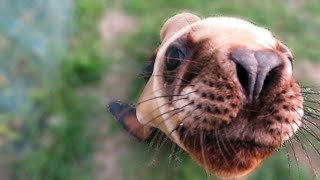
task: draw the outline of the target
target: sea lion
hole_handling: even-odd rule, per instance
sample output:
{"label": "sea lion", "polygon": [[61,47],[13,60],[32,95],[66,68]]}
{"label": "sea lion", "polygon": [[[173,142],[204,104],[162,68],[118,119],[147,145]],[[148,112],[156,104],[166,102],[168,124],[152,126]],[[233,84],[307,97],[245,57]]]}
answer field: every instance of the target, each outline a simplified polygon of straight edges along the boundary
{"label": "sea lion", "polygon": [[143,72],[147,79],[147,83],[135,108],[125,103],[113,102],[109,104],[110,112],[116,117],[126,130],[139,139],[145,141],[153,137],[154,129],[158,129],[184,150],[208,172],[224,178],[232,178],[244,176],[253,170],[276,150],[298,130],[301,125],[304,113],[303,106],[303,99],[299,85],[295,81],[292,75],[293,67],[293,57],[289,49],[266,29],[255,25],[242,19],[230,17],[211,17],[203,19],[193,14],[187,13],[181,13],[172,17],[165,22],[160,33],[161,44],[153,53],[146,63]]}

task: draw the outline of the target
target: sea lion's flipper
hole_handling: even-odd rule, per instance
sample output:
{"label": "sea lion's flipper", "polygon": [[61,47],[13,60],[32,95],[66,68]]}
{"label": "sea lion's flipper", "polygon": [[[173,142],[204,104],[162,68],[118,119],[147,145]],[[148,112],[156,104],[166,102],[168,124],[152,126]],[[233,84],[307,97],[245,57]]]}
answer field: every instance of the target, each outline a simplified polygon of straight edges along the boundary
{"label": "sea lion's flipper", "polygon": [[123,127],[126,130],[133,136],[142,141],[147,141],[151,139],[154,133],[153,132],[153,128],[145,126],[138,121],[136,114],[136,109],[133,107],[125,103],[119,102],[110,102],[108,106],[110,112],[117,120]]}

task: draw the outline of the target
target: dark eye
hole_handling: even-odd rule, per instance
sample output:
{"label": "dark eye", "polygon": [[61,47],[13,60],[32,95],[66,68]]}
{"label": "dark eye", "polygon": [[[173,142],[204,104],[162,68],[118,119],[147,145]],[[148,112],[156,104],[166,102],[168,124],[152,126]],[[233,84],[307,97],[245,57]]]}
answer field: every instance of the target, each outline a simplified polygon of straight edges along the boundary
{"label": "dark eye", "polygon": [[185,50],[183,48],[179,48],[174,46],[170,46],[167,51],[166,56],[166,66],[169,71],[175,70],[181,63],[184,60],[185,56]]}

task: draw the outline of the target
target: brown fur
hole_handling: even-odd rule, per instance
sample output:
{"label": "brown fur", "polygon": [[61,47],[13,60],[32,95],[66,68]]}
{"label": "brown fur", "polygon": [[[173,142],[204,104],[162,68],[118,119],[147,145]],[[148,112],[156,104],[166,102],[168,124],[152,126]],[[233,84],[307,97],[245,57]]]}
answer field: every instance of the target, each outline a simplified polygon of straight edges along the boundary
{"label": "brown fur", "polygon": [[[302,113],[301,110],[303,102],[299,87],[292,77],[291,51],[277,40],[266,30],[237,19],[214,19],[202,20],[194,15],[186,13],[175,16],[168,20],[161,31],[161,37],[162,43],[157,52],[153,71],[137,106],[137,115],[139,122],[147,127],[155,127],[159,129],[187,152],[194,159],[205,168],[207,172],[223,177],[239,177],[244,175],[256,168],[260,162],[272,154],[287,139],[296,131],[296,124],[300,123]],[[281,61],[278,67],[268,73],[258,100],[254,101],[249,95],[249,91],[243,87],[238,77],[237,65],[232,60],[232,53],[238,50],[248,52],[252,58],[258,58],[258,54],[270,53]],[[186,56],[178,68],[170,71],[165,68],[166,52],[170,46],[184,47],[186,51]],[[223,24],[227,21],[236,25]]]}
{"label": "brown fur", "polygon": [[[170,76],[179,77],[175,79],[167,85],[175,84],[180,86],[174,86],[167,89],[167,94],[184,94],[182,90],[192,84],[196,92],[197,98],[193,98],[189,94],[185,104],[191,103],[190,107],[186,108],[179,119],[183,119],[183,126],[177,130],[184,145],[189,153],[210,172],[214,172],[218,175],[225,177],[231,177],[237,174],[243,174],[250,170],[254,169],[261,161],[272,154],[282,143],[280,138],[279,133],[288,134],[279,127],[275,122],[287,123],[292,122],[296,115],[292,117],[285,114],[288,111],[294,111],[299,108],[302,102],[299,88],[292,78],[289,80],[279,71],[276,78],[271,80],[270,84],[262,91],[259,104],[254,105],[249,102],[246,94],[237,80],[234,63],[229,60],[228,52],[237,47],[226,48],[220,52],[207,51],[210,44],[210,40],[203,40],[198,42],[192,38],[192,34],[197,32],[191,32],[185,40],[186,46],[190,48],[186,63],[180,66],[176,73]],[[180,107],[174,103],[180,102],[175,100],[182,97],[172,97],[174,107]]]}

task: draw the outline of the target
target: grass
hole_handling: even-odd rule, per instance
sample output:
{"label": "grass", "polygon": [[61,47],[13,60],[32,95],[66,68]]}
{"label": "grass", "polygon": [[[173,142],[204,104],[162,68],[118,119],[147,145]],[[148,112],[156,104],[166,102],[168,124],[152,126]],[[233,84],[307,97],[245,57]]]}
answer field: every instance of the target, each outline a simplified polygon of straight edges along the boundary
{"label": "grass", "polygon": [[12,168],[12,172],[14,179],[50,179],[54,180],[65,179],[93,179],[92,169],[94,165],[90,158],[92,151],[92,143],[95,133],[91,128],[94,127],[87,122],[95,108],[90,104],[97,104],[97,101],[92,97],[79,96],[78,89],[83,86],[98,84],[103,74],[107,69],[110,63],[107,56],[101,50],[101,43],[96,27],[98,21],[107,5],[102,1],[79,0],[75,2],[73,21],[73,30],[69,39],[69,49],[61,61],[59,79],[58,83],[46,88],[36,91],[33,98],[36,104],[33,111],[40,112],[41,116],[30,118],[24,126],[25,130],[21,133],[22,137],[17,144],[22,143],[30,149],[22,158],[13,163]]}
{"label": "grass", "polygon": [[[41,118],[30,118],[21,134],[24,141],[30,149],[24,156],[13,164],[12,169],[15,179],[92,179],[95,171],[91,157],[93,150],[92,140],[95,136],[95,131],[90,124],[92,112],[96,112],[94,105],[100,102],[94,97],[83,97],[77,92],[84,86],[97,87],[112,62],[121,63],[123,59],[129,59],[133,64],[137,64],[141,67],[154,48],[159,45],[159,31],[165,20],[178,12],[185,11],[195,12],[203,17],[214,15],[224,15],[241,17],[254,22],[269,29],[292,49],[296,60],[307,59],[320,62],[320,41],[316,38],[320,25],[319,7],[317,0],[305,1],[303,5],[296,8],[290,8],[284,1],[272,0],[267,1],[245,0],[233,0],[217,1],[207,0],[199,2],[194,0],[158,1],[132,0],[121,1],[103,0],[79,0],[75,2],[73,30],[69,40],[69,48],[60,65],[61,69],[60,80],[58,84],[54,85],[54,89],[42,89],[36,92],[34,98]],[[157,151],[142,143],[132,142],[129,146],[129,153],[121,158],[120,167],[116,167],[123,174],[125,179],[181,179],[186,180],[207,178],[205,172],[186,155],[180,155],[174,160],[170,162],[171,149],[167,147]],[[117,38],[117,45],[125,54],[120,59],[112,54],[113,49],[105,51],[111,54],[106,54],[97,31],[97,24],[105,9],[115,7],[122,9],[136,20],[137,26],[134,30]],[[269,159],[254,173],[247,178],[250,179],[268,180],[273,179],[287,179],[291,173],[290,179],[309,179],[300,165],[300,175],[297,175],[296,166],[288,172],[288,165],[284,153],[278,153]],[[131,102],[135,102],[144,85],[143,80],[138,78],[132,83],[128,96]],[[108,136],[116,136],[123,132],[109,116],[106,116],[107,125],[111,131]],[[97,113],[105,116],[105,111]]]}
{"label": "grass", "polygon": [[[89,167],[90,163],[85,161],[91,151],[90,143],[91,139],[90,134],[85,133],[85,115],[83,112],[86,108],[84,104],[78,101],[88,101],[88,100],[77,98],[70,89],[62,88],[57,91],[57,94],[51,94],[53,104],[53,107],[47,107],[47,110],[50,114],[55,116],[57,123],[50,125],[46,131],[44,132],[39,131],[33,127],[29,127],[29,129],[35,129],[35,131],[30,131],[25,135],[29,135],[29,144],[33,150],[21,160],[15,163],[14,168],[15,169],[14,174],[16,179],[42,179],[66,179],[64,178],[73,179],[87,179]],[[43,138],[48,138],[45,142]],[[33,126],[38,122],[32,124]],[[62,97],[61,94],[65,94]],[[42,107],[46,107],[44,104]],[[83,171],[84,169],[88,171]]]}

